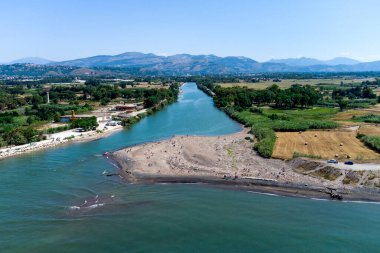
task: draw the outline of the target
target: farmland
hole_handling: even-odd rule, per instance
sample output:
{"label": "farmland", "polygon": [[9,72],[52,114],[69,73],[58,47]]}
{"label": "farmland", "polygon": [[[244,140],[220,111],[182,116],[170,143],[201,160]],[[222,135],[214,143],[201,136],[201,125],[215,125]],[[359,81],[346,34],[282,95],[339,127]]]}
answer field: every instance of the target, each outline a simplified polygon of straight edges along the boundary
{"label": "farmland", "polygon": [[277,139],[272,157],[284,159],[292,159],[295,152],[307,155],[319,157],[326,159],[338,158],[340,161],[348,158],[356,160],[368,160],[379,159],[380,155],[372,150],[366,147],[360,140],[356,138],[356,131],[333,130],[335,131],[307,131],[299,133],[297,132],[276,132]]}
{"label": "farmland", "polygon": [[337,158],[341,160],[346,159],[351,159],[355,161],[361,161],[378,160],[380,157],[374,146],[378,146],[373,136],[379,136],[380,128],[376,125],[380,120],[380,108],[376,94],[379,86],[379,78],[336,78],[292,79],[266,78],[238,79],[229,81],[211,82],[204,82],[204,87],[213,91],[215,104],[224,110],[232,117],[246,126],[251,127],[252,131],[256,138],[254,148],[260,155],[267,158],[271,157],[285,159],[290,159],[298,156],[318,159],[326,159]]}
{"label": "farmland", "polygon": [[380,136],[380,126],[371,124],[369,125],[364,125],[360,126],[360,127],[358,131],[361,134],[373,136]]}
{"label": "farmland", "polygon": [[250,82],[244,81],[238,82],[216,83],[224,88],[231,87],[246,87],[250,89],[257,89],[261,90],[269,87],[274,84],[278,85],[281,89],[285,89],[290,87],[294,84],[306,85],[317,86],[340,86],[343,84],[348,86],[353,85],[357,85],[364,81],[373,79],[367,79],[363,78],[359,79],[353,79],[337,78],[335,79],[284,79],[279,82],[275,82],[272,80],[261,80],[258,82]]}

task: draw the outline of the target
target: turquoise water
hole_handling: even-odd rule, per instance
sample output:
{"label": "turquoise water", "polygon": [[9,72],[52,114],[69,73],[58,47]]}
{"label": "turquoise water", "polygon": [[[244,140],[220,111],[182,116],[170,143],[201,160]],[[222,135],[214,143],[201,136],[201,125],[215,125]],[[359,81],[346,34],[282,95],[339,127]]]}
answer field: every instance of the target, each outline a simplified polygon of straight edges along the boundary
{"label": "turquoise water", "polygon": [[[126,184],[116,177],[107,177],[102,174],[104,170],[111,172],[116,169],[101,155],[105,152],[136,144],[163,139],[177,134],[206,135],[226,134],[238,131],[240,127],[221,112],[214,108],[211,99],[197,89],[194,84],[185,84],[179,101],[160,112],[144,119],[129,130],[125,130],[103,139],[86,143],[74,144],[0,161],[0,252],[198,252],[380,252],[380,205],[364,203],[351,203],[272,196],[240,191],[232,191],[198,185],[136,185]],[[94,208],[74,208],[83,204],[85,200]],[[99,195],[97,204],[94,198]]]}

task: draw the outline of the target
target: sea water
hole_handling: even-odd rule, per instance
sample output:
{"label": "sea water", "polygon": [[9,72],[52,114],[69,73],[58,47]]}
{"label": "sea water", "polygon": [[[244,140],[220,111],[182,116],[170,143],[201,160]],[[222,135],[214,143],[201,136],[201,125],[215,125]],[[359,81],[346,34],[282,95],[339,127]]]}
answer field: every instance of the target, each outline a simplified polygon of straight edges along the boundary
{"label": "sea water", "polygon": [[56,252],[205,252],[380,252],[380,205],[369,203],[336,202],[258,194],[251,192],[227,190],[198,184],[186,185],[157,184],[153,185],[140,185],[128,184],[118,177],[107,177],[106,174],[118,170],[101,154],[128,146],[165,139],[175,135],[221,135],[237,132],[242,128],[214,106],[211,98],[199,90],[194,83],[186,83],[177,102],[151,116],[145,118],[131,128],[116,133],[106,138],[84,143],[76,143],[11,158],[0,161],[0,252]]}

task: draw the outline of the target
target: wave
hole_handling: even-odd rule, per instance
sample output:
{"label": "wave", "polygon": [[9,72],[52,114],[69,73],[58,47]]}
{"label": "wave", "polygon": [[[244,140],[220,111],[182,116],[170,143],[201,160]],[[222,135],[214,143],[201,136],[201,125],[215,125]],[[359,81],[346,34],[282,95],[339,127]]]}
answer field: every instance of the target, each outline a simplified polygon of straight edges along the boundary
{"label": "wave", "polygon": [[105,203],[97,203],[95,204],[94,204],[86,206],[79,206],[73,205],[75,206],[70,206],[69,209],[73,211],[88,210],[93,209],[99,207],[101,207],[105,205]]}
{"label": "wave", "polygon": [[363,201],[358,200],[344,200],[340,202],[350,203],[365,204],[372,204],[379,205],[380,203],[380,202]]}
{"label": "wave", "polygon": [[315,198],[310,198],[311,200],[324,201],[329,201],[329,199]]}
{"label": "wave", "polygon": [[246,192],[258,194],[271,196],[275,196],[282,197],[282,196],[277,194],[271,193],[260,192],[252,191],[248,191]]}

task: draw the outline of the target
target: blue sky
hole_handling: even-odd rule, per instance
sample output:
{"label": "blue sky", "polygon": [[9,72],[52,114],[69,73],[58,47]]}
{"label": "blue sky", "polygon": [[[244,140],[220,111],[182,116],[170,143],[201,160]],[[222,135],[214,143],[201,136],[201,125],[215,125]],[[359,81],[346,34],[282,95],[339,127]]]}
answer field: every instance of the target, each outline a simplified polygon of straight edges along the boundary
{"label": "blue sky", "polygon": [[130,51],[149,52],[164,55],[169,55],[179,53],[245,56],[261,61],[273,58],[283,58],[304,56],[325,59],[341,56],[350,57],[365,61],[380,60],[380,1],[375,0],[201,0],[59,0],[0,0],[0,63],[24,57],[38,56],[54,60],[63,60],[103,54],[117,54]]}

